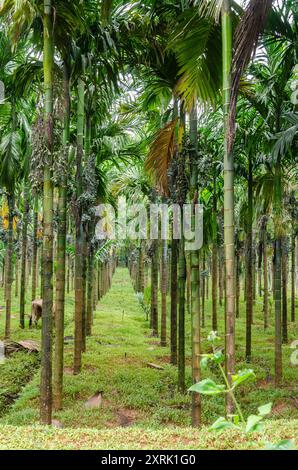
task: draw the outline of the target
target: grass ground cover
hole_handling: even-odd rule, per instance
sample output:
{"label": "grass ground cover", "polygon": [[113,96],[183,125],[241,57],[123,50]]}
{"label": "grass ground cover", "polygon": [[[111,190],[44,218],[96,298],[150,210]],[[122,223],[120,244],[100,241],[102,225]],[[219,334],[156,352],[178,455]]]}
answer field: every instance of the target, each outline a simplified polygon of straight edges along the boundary
{"label": "grass ground cover", "polygon": [[[230,435],[218,438],[204,430],[199,433],[190,429],[190,416],[191,398],[188,393],[181,394],[176,389],[177,369],[169,363],[169,347],[161,349],[158,339],[151,337],[145,315],[136,299],[126,268],[118,268],[114,277],[112,288],[99,305],[94,317],[93,334],[88,340],[87,351],[84,355],[82,373],[77,376],[72,375],[73,341],[73,315],[74,303],[73,294],[67,295],[66,310],[67,323],[66,327],[64,397],[63,410],[54,414],[54,418],[66,429],[43,429],[38,427],[39,373],[38,368],[33,378],[22,390],[17,390],[18,397],[0,418],[1,434],[0,446],[14,447],[22,430],[29,437],[26,445],[30,449],[32,436],[36,436],[35,442],[47,448],[56,445],[61,437],[60,445],[67,447],[78,446],[81,440],[82,447],[119,448],[132,445],[140,448],[148,443],[152,448],[164,445],[170,448],[176,445],[176,435],[179,442],[177,449],[183,445],[191,447],[212,446],[240,447],[253,445],[262,446],[263,438],[258,437],[259,444],[250,444],[246,437],[236,433],[234,441]],[[297,367],[291,365],[290,358],[292,351],[290,343],[298,337],[297,326],[289,325],[289,343],[283,347],[284,380],[280,388],[275,388],[273,380],[274,327],[272,316],[270,328],[264,333],[261,302],[256,300],[253,333],[254,354],[250,366],[256,373],[256,381],[244,385],[238,392],[238,397],[246,415],[254,413],[259,405],[273,401],[273,411],[266,429],[266,437],[269,441],[269,435],[287,438],[297,436],[298,402]],[[203,422],[207,426],[224,413],[224,405],[222,397],[203,398]],[[237,369],[249,367],[244,360],[245,318],[243,301],[240,318],[237,322]],[[18,304],[15,298],[13,313],[12,339],[40,339],[40,329],[18,329]],[[19,353],[0,366],[1,379],[4,371],[13,370],[16,375],[19,367],[21,377],[30,370],[30,364],[24,366],[28,359]],[[187,314],[186,355],[186,386],[191,386],[190,354],[190,316]],[[103,393],[102,405],[97,409],[86,409],[85,401],[98,391]],[[201,332],[205,339],[211,327],[211,298],[206,303],[206,327]],[[224,336],[223,308],[219,308],[219,335]],[[217,369],[207,370],[203,375],[219,380]],[[4,318],[3,312],[0,316],[0,336],[3,336]],[[152,362],[163,367],[160,371],[147,366]],[[274,431],[270,420],[282,420]],[[208,342],[203,340],[203,350],[208,351]],[[0,380],[0,392],[6,386]],[[17,426],[26,426],[18,431]]]}

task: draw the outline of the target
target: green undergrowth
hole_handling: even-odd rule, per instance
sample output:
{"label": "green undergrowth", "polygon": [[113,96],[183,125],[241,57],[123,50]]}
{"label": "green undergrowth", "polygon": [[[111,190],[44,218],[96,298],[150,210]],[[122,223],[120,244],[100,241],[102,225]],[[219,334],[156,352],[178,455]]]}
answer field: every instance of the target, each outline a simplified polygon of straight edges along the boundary
{"label": "green undergrowth", "polygon": [[39,366],[40,362],[39,354],[22,352],[18,352],[13,354],[10,358],[5,360],[5,362],[0,364],[0,417],[7,412],[9,407],[19,396],[23,388],[32,378],[36,370]]}
{"label": "green undergrowth", "polygon": [[198,430],[174,427],[162,429],[132,428],[122,428],[100,430],[90,429],[57,429],[50,427],[33,426],[29,427],[0,426],[0,449],[48,449],[87,450],[106,449],[110,450],[137,449],[167,450],[184,449],[251,450],[263,450],[269,441],[277,442],[286,439],[290,436],[298,436],[298,421],[287,422],[283,420],[278,422],[278,426],[274,423],[268,423],[262,433],[255,433],[250,437],[239,431],[231,430],[221,434],[210,432],[206,429]]}
{"label": "green undergrowth", "polygon": [[[83,356],[83,372],[77,376],[72,376],[73,346],[73,339],[69,338],[65,347],[65,366],[63,411],[53,413],[54,417],[66,428],[83,428],[110,429],[112,439],[113,428],[128,427],[138,436],[142,434],[144,429],[153,429],[162,431],[166,426],[169,434],[176,429],[191,426],[191,397],[189,393],[182,394],[177,391],[177,368],[169,364],[170,353],[169,347],[161,348],[158,339],[151,336],[145,317],[133,291],[127,270],[119,267],[114,277],[112,289],[100,303],[94,317],[93,334],[87,341],[87,351]],[[250,367],[256,372],[257,380],[247,384],[238,390],[238,397],[246,416],[255,413],[258,406],[273,401],[273,411],[269,420],[283,419],[288,420],[298,419],[297,397],[298,393],[298,367],[290,364],[290,357],[293,351],[290,347],[291,341],[298,339],[298,326],[289,323],[289,343],[283,346],[284,381],[279,388],[275,388],[273,379],[274,361],[274,329],[273,314],[270,319],[270,328],[264,333],[263,324],[261,299],[256,300],[253,330],[253,354],[252,361],[249,365],[244,361],[245,343],[245,303],[241,303],[240,319],[236,321],[236,345],[237,369]],[[20,396],[0,419],[0,425],[29,426],[38,424],[39,384],[39,372],[23,390]],[[224,399],[220,397],[203,398],[202,402],[203,424],[209,424],[224,413]],[[19,330],[17,316],[18,302],[15,298],[13,309],[12,339],[28,338],[39,339],[41,330]],[[191,385],[190,315],[186,312],[186,388]],[[66,298],[66,336],[73,336],[73,326],[74,299],[72,292]],[[206,301],[206,327],[202,329],[203,352],[207,352],[210,347],[205,339],[211,329],[211,298]],[[99,391],[103,393],[103,400],[100,409],[86,409],[84,405],[88,398]],[[219,335],[224,339],[224,317],[223,306],[218,310],[219,324]],[[203,378],[210,377],[219,380],[218,370],[205,371]],[[34,428],[44,440],[52,433],[59,432],[48,430],[44,433]],[[4,315],[3,310],[0,314],[0,338],[3,334]],[[164,367],[162,371],[148,367],[148,363],[154,363]],[[297,436],[297,422],[293,428]],[[115,434],[115,442],[121,446]],[[123,429],[123,446],[125,433]],[[291,434],[285,437],[296,437]],[[72,430],[74,434],[80,431]],[[184,431],[189,435],[190,431]]]}

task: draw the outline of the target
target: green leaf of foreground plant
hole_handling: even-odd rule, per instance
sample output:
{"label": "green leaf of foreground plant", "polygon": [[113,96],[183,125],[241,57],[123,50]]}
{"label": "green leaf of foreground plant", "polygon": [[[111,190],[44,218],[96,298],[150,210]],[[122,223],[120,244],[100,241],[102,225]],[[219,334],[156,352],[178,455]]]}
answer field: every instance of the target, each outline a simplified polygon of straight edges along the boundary
{"label": "green leaf of foreground plant", "polygon": [[271,413],[272,407],[272,403],[268,403],[268,404],[263,405],[258,408],[258,411],[259,415],[263,417],[269,415]]}
{"label": "green leaf of foreground plant", "polygon": [[294,441],[289,439],[290,440],[282,440],[279,442],[275,444],[271,443],[268,443],[265,448],[265,450],[294,450],[295,448],[295,446]]}
{"label": "green leaf of foreground plant", "polygon": [[232,376],[232,383],[233,389],[242,383],[255,378],[255,375],[252,369],[246,369],[242,371],[237,372],[239,373],[237,374]]}
{"label": "green leaf of foreground plant", "polygon": [[226,391],[224,385],[220,385],[216,384],[213,380],[209,379],[205,379],[195,384],[191,387],[190,386],[189,391],[207,395],[214,395],[223,393]]}
{"label": "green leaf of foreground plant", "polygon": [[259,431],[263,430],[262,429],[262,426],[260,422],[264,419],[263,418],[262,416],[252,415],[248,417],[246,427],[245,432],[248,433]]}
{"label": "green leaf of foreground plant", "polygon": [[235,428],[233,429],[238,428],[235,424],[230,421],[227,420],[223,417],[221,417],[217,419],[208,430],[209,431],[221,431],[226,429]]}
{"label": "green leaf of foreground plant", "polygon": [[225,358],[225,355],[220,351],[216,351],[213,356],[213,360],[216,364],[220,364],[224,362]]}

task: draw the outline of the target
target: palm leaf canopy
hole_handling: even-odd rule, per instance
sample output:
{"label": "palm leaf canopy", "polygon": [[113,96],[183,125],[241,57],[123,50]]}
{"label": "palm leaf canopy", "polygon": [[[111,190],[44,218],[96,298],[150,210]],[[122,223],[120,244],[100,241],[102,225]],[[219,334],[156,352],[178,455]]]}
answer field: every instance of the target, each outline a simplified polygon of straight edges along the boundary
{"label": "palm leaf canopy", "polygon": [[221,39],[220,28],[212,19],[208,19],[201,16],[192,9],[188,9],[178,20],[178,25],[172,35],[170,46],[176,54],[179,67],[179,79],[175,91],[185,102],[188,109],[192,108],[197,99],[204,103],[214,103],[216,96],[220,89],[221,81],[222,58],[221,49]]}

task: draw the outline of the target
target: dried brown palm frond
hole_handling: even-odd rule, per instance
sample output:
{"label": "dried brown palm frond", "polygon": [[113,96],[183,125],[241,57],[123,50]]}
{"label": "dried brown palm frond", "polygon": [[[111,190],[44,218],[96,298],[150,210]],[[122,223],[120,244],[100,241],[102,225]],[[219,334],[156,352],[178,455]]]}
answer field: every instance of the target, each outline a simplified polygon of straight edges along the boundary
{"label": "dried brown palm frond", "polygon": [[257,47],[259,36],[263,32],[268,14],[272,6],[273,0],[250,0],[247,8],[244,13],[242,18],[235,32],[234,41],[234,51],[232,65],[232,80],[231,97],[229,119],[229,131],[228,144],[230,151],[232,147],[234,139],[235,131],[236,107],[240,81],[244,71]]}
{"label": "dried brown palm frond", "polygon": [[175,136],[178,119],[174,119],[163,128],[158,131],[155,138],[150,147],[149,153],[145,162],[145,170],[153,177],[156,187],[162,195],[168,195],[168,174],[169,166],[175,151]]}

